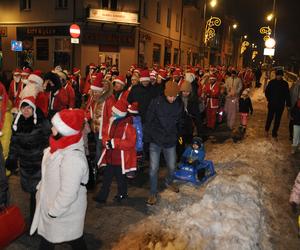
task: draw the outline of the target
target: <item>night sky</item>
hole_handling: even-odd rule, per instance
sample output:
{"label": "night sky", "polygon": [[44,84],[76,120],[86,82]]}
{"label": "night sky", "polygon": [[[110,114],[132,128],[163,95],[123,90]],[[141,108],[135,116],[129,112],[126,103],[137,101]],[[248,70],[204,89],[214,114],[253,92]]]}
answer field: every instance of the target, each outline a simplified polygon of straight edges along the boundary
{"label": "night sky", "polygon": [[[289,62],[291,56],[293,56],[300,59],[300,30],[299,26],[300,10],[300,0],[276,0],[277,21],[276,34],[276,40],[277,42],[275,59],[281,64],[285,64]],[[273,23],[268,23],[265,18],[267,14],[272,12],[273,0],[220,0],[220,6],[221,4],[227,13],[235,18],[239,24],[239,28],[238,32],[240,35],[247,34],[251,43],[253,42],[257,44],[261,49],[260,53],[262,53],[263,41],[263,35],[259,34],[259,28],[271,24],[270,27],[272,27]]]}

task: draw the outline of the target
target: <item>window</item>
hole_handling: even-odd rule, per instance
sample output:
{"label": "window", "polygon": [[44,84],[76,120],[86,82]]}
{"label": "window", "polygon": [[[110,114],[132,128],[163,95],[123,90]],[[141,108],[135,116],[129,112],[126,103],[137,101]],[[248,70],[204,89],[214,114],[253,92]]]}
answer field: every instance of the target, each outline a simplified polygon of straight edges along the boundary
{"label": "window", "polygon": [[176,32],[179,32],[180,26],[180,17],[178,13],[176,15]]}
{"label": "window", "polygon": [[58,8],[63,9],[68,7],[68,0],[56,0],[56,8]]}
{"label": "window", "polygon": [[174,48],[173,60],[173,64],[178,64],[178,59],[179,49]]}
{"label": "window", "polygon": [[161,22],[161,5],[159,0],[157,3],[157,9],[156,18],[156,22],[159,23]]}
{"label": "window", "polygon": [[148,0],[144,0],[143,9],[143,17],[146,17],[147,19],[148,15]]}
{"label": "window", "polygon": [[153,44],[153,64],[160,64],[160,59],[161,49],[161,45],[159,44]]}
{"label": "window", "polygon": [[49,39],[36,39],[36,59],[40,61],[48,61],[49,59]]}
{"label": "window", "polygon": [[20,0],[20,10],[31,10],[31,0]]}
{"label": "window", "polygon": [[117,0],[102,0],[101,3],[101,7],[104,9],[117,10]]}
{"label": "window", "polygon": [[167,27],[170,28],[171,26],[171,20],[172,12],[171,8],[168,8],[167,11]]}

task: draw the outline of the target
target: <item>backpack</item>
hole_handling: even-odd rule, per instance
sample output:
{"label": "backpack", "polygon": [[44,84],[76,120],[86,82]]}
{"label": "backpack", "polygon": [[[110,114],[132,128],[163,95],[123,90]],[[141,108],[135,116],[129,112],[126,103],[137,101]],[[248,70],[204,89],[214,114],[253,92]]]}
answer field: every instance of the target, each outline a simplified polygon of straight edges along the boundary
{"label": "backpack", "polygon": [[136,130],[136,151],[138,152],[143,151],[143,131],[142,127],[141,118],[140,116],[134,116],[133,119],[133,125]]}

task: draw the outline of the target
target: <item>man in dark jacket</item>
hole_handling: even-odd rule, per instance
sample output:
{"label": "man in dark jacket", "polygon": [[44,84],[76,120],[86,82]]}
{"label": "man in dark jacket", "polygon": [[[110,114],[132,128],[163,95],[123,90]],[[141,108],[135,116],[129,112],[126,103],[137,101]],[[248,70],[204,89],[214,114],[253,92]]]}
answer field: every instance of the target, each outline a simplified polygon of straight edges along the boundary
{"label": "man in dark jacket", "polygon": [[183,105],[181,99],[177,98],[179,91],[179,86],[174,82],[170,81],[165,84],[164,96],[158,96],[157,98],[153,99],[147,111],[146,122],[144,129],[144,135],[145,141],[150,143],[150,183],[151,185],[150,196],[147,202],[150,206],[156,204],[157,200],[157,176],[159,167],[160,153],[163,152],[165,160],[169,169],[169,174],[166,180],[166,186],[175,192],[179,192],[178,187],[173,182],[173,175],[176,163],[176,146],[178,137],[181,133],[183,121],[182,120]]}
{"label": "man in dark jacket", "polygon": [[273,128],[272,132],[272,136],[276,141],[277,139],[277,132],[279,128],[282,114],[286,105],[289,109],[291,105],[290,100],[289,88],[288,83],[284,80],[283,79],[283,70],[277,70],[276,73],[276,78],[270,81],[268,84],[266,88],[265,95],[267,99],[268,103],[268,113],[266,122],[265,126],[266,136],[268,136],[268,132],[270,128],[272,121],[275,115],[275,119]]}
{"label": "man in dark jacket", "polygon": [[157,96],[154,86],[150,84],[150,75],[148,70],[144,70],[141,72],[140,83],[132,87],[127,99],[129,103],[137,102],[138,104],[138,112],[142,119],[142,123],[144,124],[146,119],[146,113],[149,105],[152,99]]}

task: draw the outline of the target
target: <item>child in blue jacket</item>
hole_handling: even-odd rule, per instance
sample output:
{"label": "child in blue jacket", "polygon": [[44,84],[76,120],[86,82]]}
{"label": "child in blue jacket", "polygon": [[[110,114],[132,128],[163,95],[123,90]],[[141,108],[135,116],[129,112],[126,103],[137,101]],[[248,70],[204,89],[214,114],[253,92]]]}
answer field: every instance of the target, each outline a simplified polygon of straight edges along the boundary
{"label": "child in blue jacket", "polygon": [[187,147],[184,152],[181,158],[182,165],[183,164],[188,164],[196,167],[204,160],[205,156],[205,152],[203,142],[201,138],[199,137],[194,137],[192,141],[192,145]]}

